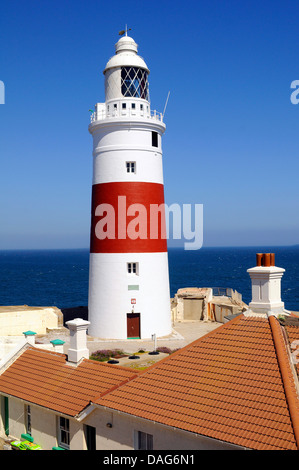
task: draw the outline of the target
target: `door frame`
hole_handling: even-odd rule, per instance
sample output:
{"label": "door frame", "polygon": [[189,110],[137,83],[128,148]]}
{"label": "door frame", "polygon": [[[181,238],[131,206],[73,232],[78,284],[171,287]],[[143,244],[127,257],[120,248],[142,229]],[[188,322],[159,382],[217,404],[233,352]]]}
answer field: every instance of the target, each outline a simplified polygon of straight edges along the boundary
{"label": "door frame", "polygon": [[[141,317],[140,312],[131,312],[126,314],[128,315],[126,316],[127,320],[127,339],[141,339]],[[140,320],[138,322],[139,336],[129,336],[129,329],[128,331],[129,323],[129,318],[134,318],[132,317],[136,317]]]}

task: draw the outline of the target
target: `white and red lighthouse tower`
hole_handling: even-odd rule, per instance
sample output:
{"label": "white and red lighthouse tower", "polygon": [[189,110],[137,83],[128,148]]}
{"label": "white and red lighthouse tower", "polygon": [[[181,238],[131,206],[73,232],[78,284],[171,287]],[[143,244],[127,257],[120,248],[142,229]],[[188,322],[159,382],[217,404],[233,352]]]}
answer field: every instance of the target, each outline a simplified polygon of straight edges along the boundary
{"label": "white and red lighthouse tower", "polygon": [[105,82],[105,103],[97,103],[88,128],[93,138],[93,172],[89,296],[89,332],[91,336],[108,339],[119,339],[136,338],[147,339],[154,335],[161,337],[171,333],[171,320],[167,244],[165,233],[165,217],[161,138],[165,130],[162,114],[150,109],[148,81],[149,70],[145,62],[137,53],[137,45],[133,39],[125,34],[116,43],[116,53],[108,62],[104,70]]}

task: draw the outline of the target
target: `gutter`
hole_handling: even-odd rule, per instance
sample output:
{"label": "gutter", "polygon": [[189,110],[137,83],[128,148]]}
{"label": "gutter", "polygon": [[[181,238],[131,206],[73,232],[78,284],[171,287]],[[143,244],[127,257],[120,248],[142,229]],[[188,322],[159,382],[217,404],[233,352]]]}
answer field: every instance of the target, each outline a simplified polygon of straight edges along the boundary
{"label": "gutter", "polygon": [[288,406],[295,437],[298,451],[299,449],[299,401],[296,389],[293,373],[291,368],[286,346],[282,333],[280,325],[274,314],[268,314],[268,318],[272,334],[278,361],[279,368],[281,373],[283,384]]}

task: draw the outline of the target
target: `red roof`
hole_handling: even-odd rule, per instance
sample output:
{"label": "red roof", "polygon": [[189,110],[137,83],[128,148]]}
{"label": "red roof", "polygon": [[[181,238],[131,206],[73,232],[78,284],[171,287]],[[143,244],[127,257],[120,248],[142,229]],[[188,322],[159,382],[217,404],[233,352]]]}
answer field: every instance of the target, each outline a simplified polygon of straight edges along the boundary
{"label": "red roof", "polygon": [[[281,363],[277,351],[270,322],[267,318],[247,317],[241,315],[159,362],[133,380],[96,400],[97,404],[187,431],[251,449],[297,449],[296,435],[294,429],[299,417],[298,396],[290,364]],[[291,414],[289,399],[285,389],[286,385],[290,390],[295,406],[295,413]],[[282,377],[282,369],[287,369],[289,385],[285,384]],[[278,331],[282,328],[274,316],[272,322],[276,324]],[[277,341],[285,347],[282,335]],[[295,335],[299,340],[299,327]]]}
{"label": "red roof", "polygon": [[137,376],[136,372],[127,368],[115,366],[91,360],[85,359],[76,367],[67,363],[66,355],[30,347],[0,375],[0,392],[71,416],[75,416],[79,413],[99,394],[108,391],[132,378]]}
{"label": "red roof", "polygon": [[299,341],[299,328],[297,323],[282,326],[275,317],[263,318],[240,315],[140,373],[126,368],[85,359],[76,367],[68,364],[65,355],[29,347],[0,375],[0,392],[74,417],[92,403],[135,416],[246,448],[261,450],[296,450],[299,446],[299,410],[297,365],[290,360],[291,350],[287,347],[290,340]]}

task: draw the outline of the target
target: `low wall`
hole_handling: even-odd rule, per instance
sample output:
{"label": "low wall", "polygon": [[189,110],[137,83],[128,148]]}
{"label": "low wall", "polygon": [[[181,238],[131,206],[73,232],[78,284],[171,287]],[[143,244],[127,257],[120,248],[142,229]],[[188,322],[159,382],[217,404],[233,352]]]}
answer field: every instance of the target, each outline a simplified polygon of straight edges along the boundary
{"label": "low wall", "polygon": [[30,330],[34,331],[37,334],[46,334],[48,329],[58,328],[63,326],[63,316],[60,310],[55,307],[40,307],[18,306],[10,307],[0,307],[0,336],[16,336],[23,335],[23,332]]}

